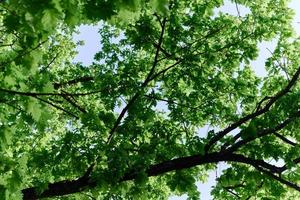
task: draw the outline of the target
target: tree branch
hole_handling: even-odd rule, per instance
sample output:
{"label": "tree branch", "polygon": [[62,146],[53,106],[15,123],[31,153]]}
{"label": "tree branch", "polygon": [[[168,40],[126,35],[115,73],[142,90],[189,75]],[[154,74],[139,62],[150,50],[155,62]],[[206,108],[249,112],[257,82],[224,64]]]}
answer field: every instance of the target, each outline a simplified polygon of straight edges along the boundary
{"label": "tree branch", "polygon": [[295,73],[292,78],[287,85],[287,86],[277,93],[276,95],[269,99],[268,103],[266,103],[266,105],[260,109],[257,109],[256,112],[250,114],[242,118],[236,122],[230,125],[226,128],[223,130],[219,132],[209,141],[205,147],[205,152],[208,152],[211,147],[218,141],[225,136],[225,135],[241,125],[252,119],[261,115],[269,111],[270,107],[280,98],[289,92],[291,88],[295,85],[299,77],[300,73],[300,66]]}
{"label": "tree branch", "polygon": [[[286,170],[289,169],[287,165],[283,165],[285,166],[282,166],[280,170],[281,170],[281,174],[282,173]],[[295,165],[299,163],[300,163],[300,157],[299,157],[295,159],[294,158],[293,162]]]}
{"label": "tree branch", "polygon": [[62,97],[74,107],[76,108],[83,113],[87,113],[87,111],[75,102],[67,95]]}
{"label": "tree branch", "polygon": [[256,134],[258,136],[254,137],[249,137],[245,139],[239,141],[235,143],[230,147],[227,150],[226,148],[226,152],[233,152],[235,151],[246,144],[256,139],[260,138],[269,134],[275,133],[276,132],[282,129],[292,122],[300,116],[300,111],[298,111],[291,116],[291,117],[286,119],[286,120],[279,124],[274,128],[270,128],[261,130],[261,131]]}
{"label": "tree branch", "polygon": [[121,122],[121,121],[130,107],[131,107],[140,95],[141,89],[145,88],[148,84],[149,82],[153,80],[152,76],[154,73],[156,65],[157,66],[159,54],[163,40],[163,37],[165,29],[166,22],[166,18],[165,17],[162,24],[162,28],[159,40],[154,59],[151,69],[143,83],[141,84],[140,89],[129,101],[127,104],[123,109],[117,119],[109,134],[109,136],[107,142],[108,143],[110,143],[116,131],[116,130]]}
{"label": "tree branch", "polygon": [[66,93],[68,92],[60,93],[55,93],[47,92],[49,93],[37,92],[26,92],[11,90],[6,89],[2,88],[0,88],[0,91],[13,95],[29,96],[33,97],[38,96],[84,96],[99,93],[105,90],[107,88],[103,89],[84,93]]}
{"label": "tree branch", "polygon": [[47,70],[55,61],[58,57],[59,55],[59,53],[57,53],[49,62],[45,67],[40,70],[40,74],[41,73]]}
{"label": "tree branch", "polygon": [[[61,196],[76,193],[84,190],[84,188],[92,188],[96,186],[96,182],[94,181],[79,178],[75,180],[67,180],[49,184],[47,189],[42,193],[38,195],[37,188],[33,187],[22,190],[24,200],[36,200],[40,198],[59,196]],[[217,153],[204,156],[199,156],[199,155],[180,158],[168,161],[155,165],[150,166],[147,172],[148,176],[156,176],[173,170],[180,169],[188,168],[199,164],[215,162],[224,157],[217,157]],[[131,172],[126,173],[120,181],[120,182],[134,179],[139,172],[134,169],[129,171]]]}
{"label": "tree branch", "polygon": [[[196,155],[179,158],[163,162],[155,165],[151,165],[146,169],[144,169],[148,177],[156,176],[160,175],[176,170],[180,170],[189,168],[194,167],[200,165],[212,163],[217,163],[222,161],[233,162],[248,164],[252,166],[261,167],[258,169],[265,169],[269,170],[273,172],[278,172],[279,168],[273,165],[267,163],[261,160],[257,160],[245,157],[242,155],[228,153],[224,154],[220,152],[218,153],[211,153],[203,155]],[[54,183],[49,184],[47,189],[42,193],[38,194],[35,192],[38,189],[34,187],[31,188],[23,189],[22,192],[24,196],[24,200],[35,200],[39,198],[52,197],[57,196],[61,196],[75,193],[83,191],[85,189],[90,189],[96,187],[96,182],[89,178],[91,176],[82,176],[83,178],[79,178],[75,180],[71,180],[61,181]],[[120,179],[119,182],[127,181],[135,179],[139,173],[136,168],[128,170],[128,172],[124,174],[123,178]],[[88,168],[92,170],[92,167]]]}
{"label": "tree branch", "polygon": [[238,198],[239,199],[241,199],[241,197],[236,193],[232,191],[232,189],[225,187],[223,187],[224,189],[225,190],[232,195]]}
{"label": "tree branch", "polygon": [[94,77],[89,76],[86,76],[77,78],[64,82],[59,83],[55,83],[53,84],[55,89],[58,89],[65,86],[73,85],[79,83],[93,81],[94,79]]}
{"label": "tree branch", "polygon": [[296,184],[286,180],[282,178],[281,177],[274,174],[273,173],[258,166],[256,166],[256,169],[268,175],[274,179],[287,186],[296,190],[300,192],[300,186],[299,186]]}
{"label": "tree branch", "polygon": [[294,142],[293,142],[285,137],[276,132],[274,132],[274,135],[280,139],[284,142],[293,146],[296,146],[298,144]]}
{"label": "tree branch", "polygon": [[[75,193],[80,192],[87,188],[92,188],[96,186],[96,182],[90,179],[83,179],[79,178],[75,180],[67,180],[49,184],[47,189],[42,193],[38,195],[37,190],[38,189],[34,187],[25,189],[22,190],[24,200],[36,200],[40,198],[52,197],[57,196],[61,196]],[[192,167],[198,165],[208,163],[212,163],[222,161],[224,161],[226,157],[215,153],[209,154],[204,156],[198,155],[179,158],[163,162],[155,165],[151,165],[146,171],[146,172],[149,177],[153,176],[157,176],[174,170],[178,170]],[[133,170],[129,170],[123,177],[119,182],[121,182],[135,179],[139,172],[134,168]]]}
{"label": "tree branch", "polygon": [[55,108],[64,112],[77,119],[78,119],[80,118],[71,112],[61,107],[54,104],[53,103],[41,98],[40,98],[36,96],[32,96],[35,98],[45,103],[50,105]]}

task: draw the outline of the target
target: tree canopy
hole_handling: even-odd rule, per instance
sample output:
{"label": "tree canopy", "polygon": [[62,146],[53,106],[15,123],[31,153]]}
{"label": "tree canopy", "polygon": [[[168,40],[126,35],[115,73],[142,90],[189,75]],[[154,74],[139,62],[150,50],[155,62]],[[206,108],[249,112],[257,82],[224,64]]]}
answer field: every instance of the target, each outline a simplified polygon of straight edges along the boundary
{"label": "tree canopy", "polygon": [[[166,199],[173,194],[187,194],[189,199],[199,199],[196,181],[205,182],[209,172],[216,169],[219,162],[225,162],[228,166],[217,178],[217,182],[212,191],[213,199],[300,199],[300,151],[299,147],[300,137],[300,86],[299,82],[300,68],[300,43],[291,25],[293,14],[286,0],[231,0],[236,6],[238,15],[215,13],[215,9],[223,5],[224,0],[46,0],[0,0],[0,162],[0,199],[28,200],[41,199]],[[80,24],[96,24],[100,21],[102,25],[99,31],[102,48],[95,56],[92,64],[88,66],[73,61],[77,44],[71,39]],[[277,46],[262,66],[252,66],[259,53],[258,44],[263,41],[273,41]],[[267,76],[262,78],[256,75],[254,68],[266,68]],[[240,15],[238,6],[245,6],[251,11],[245,15]],[[209,132],[202,131],[204,126],[210,126]]]}

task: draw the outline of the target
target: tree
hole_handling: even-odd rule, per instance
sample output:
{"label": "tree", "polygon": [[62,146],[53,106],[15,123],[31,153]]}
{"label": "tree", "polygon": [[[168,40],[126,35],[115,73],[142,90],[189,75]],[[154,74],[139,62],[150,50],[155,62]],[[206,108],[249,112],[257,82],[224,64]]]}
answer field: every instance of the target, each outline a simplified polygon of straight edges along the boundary
{"label": "tree", "polygon": [[[70,0],[9,0],[1,1],[0,78],[0,138],[1,142],[0,193],[1,199],[38,199],[42,198],[59,199],[166,199],[171,194],[188,194],[189,199],[198,199],[199,194],[195,182],[205,180],[209,171],[214,170],[219,162],[226,162],[228,167],[218,178],[212,193],[216,199],[295,199],[300,197],[299,139],[300,121],[299,97],[300,53],[298,49],[300,44],[291,26],[293,13],[285,0],[234,0],[237,8],[241,5],[248,7],[252,12],[244,16],[234,16],[227,14],[214,15],[214,9],[224,4],[223,0],[205,1],[173,0],[167,1],[151,0],[138,1]],[[100,31],[102,48],[90,66],[72,62],[76,53],[72,35],[78,25],[96,23],[105,19]],[[267,69],[268,76],[260,79],[254,72],[250,62],[258,56],[258,42],[272,40],[277,42],[276,48],[263,66],[253,66]],[[211,127],[207,134],[198,130],[206,125]]]}

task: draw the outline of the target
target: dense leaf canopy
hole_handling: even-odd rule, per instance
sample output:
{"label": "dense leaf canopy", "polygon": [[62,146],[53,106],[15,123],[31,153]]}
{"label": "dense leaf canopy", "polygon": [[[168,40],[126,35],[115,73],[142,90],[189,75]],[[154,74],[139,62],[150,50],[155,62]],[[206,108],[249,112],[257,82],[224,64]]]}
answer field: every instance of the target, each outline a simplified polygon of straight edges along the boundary
{"label": "dense leaf canopy", "polygon": [[[299,77],[300,73],[300,42],[296,37],[291,25],[293,14],[286,0],[234,0],[238,15],[215,13],[215,9],[225,4],[222,0],[69,0],[7,0],[0,3],[0,169],[0,199],[99,199],[166,199],[173,194],[187,194],[190,199],[199,199],[196,181],[205,182],[209,172],[216,169],[219,162],[225,162],[227,167],[217,178],[217,183],[211,192],[215,199],[300,199],[300,148],[300,109],[299,105],[300,91]],[[96,24],[101,22],[100,35],[102,48],[95,56],[92,64],[88,66],[73,61],[77,44],[73,42],[72,35],[81,24]],[[252,66],[259,53],[258,42],[273,41],[277,46],[265,63],[260,66]],[[267,76],[262,78],[255,75],[254,68],[266,69]],[[250,9],[249,14],[241,15],[238,9],[240,5]],[[203,131],[209,125],[209,131]]]}

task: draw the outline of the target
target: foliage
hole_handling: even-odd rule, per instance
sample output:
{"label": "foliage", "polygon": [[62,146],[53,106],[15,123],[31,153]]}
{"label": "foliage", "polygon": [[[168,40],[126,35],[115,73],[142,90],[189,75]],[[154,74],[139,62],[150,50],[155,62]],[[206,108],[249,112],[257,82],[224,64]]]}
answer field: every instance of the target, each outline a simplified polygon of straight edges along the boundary
{"label": "foliage", "polygon": [[[199,199],[196,182],[205,182],[209,172],[217,168],[219,162],[226,162],[228,167],[217,179],[217,183],[212,192],[215,199],[300,199],[299,144],[300,111],[299,107],[300,43],[291,26],[293,11],[287,7],[287,0],[233,0],[237,8],[242,5],[248,7],[251,12],[244,16],[215,13],[215,9],[225,4],[222,0],[168,0],[85,0],[7,0],[0,3],[0,96],[0,167],[0,199],[166,199],[172,194],[188,194],[188,199]],[[80,24],[95,24],[101,21],[103,25],[99,31],[103,48],[95,56],[94,62],[89,66],[73,62],[76,45],[72,40],[72,35]],[[264,66],[251,66],[258,55],[258,42],[272,41],[278,44]],[[268,76],[261,78],[254,73],[253,67],[267,69]],[[206,125],[213,127],[207,134],[200,131]]]}

